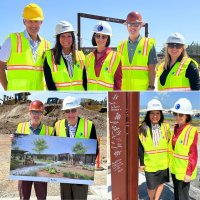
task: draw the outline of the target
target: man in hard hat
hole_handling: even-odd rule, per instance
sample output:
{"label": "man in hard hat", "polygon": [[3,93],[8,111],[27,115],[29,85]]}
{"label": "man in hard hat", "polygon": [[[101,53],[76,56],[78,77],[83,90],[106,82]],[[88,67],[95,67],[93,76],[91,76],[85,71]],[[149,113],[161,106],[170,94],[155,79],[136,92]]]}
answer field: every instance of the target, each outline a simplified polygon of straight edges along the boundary
{"label": "man in hard hat", "polygon": [[[62,137],[78,138],[93,139],[97,139],[95,126],[94,125],[91,121],[79,116],[80,112],[80,108],[81,106],[77,98],[70,96],[68,96],[64,99],[62,108],[63,112],[64,110],[65,118],[56,122],[55,127],[55,131],[54,135]],[[88,185],[72,184],[61,183],[60,185],[61,191],[61,199],[65,200],[66,199],[78,199],[85,200],[87,199],[88,189]],[[97,149],[97,154],[98,152],[98,147]]]}
{"label": "man in hard hat", "polygon": [[[42,120],[44,116],[44,106],[42,102],[38,100],[35,100],[30,104],[29,109],[30,121],[28,122],[19,123],[17,129],[16,133],[21,134],[27,134],[44,135],[51,136],[53,131],[53,127],[47,126],[43,123],[42,124]],[[20,197],[21,200],[25,200],[30,199],[32,184],[34,183],[35,192],[38,199],[42,199],[42,200],[46,199],[47,193],[47,184],[46,182],[26,181],[18,181],[18,186]],[[11,137],[12,141],[13,139],[13,134]]]}
{"label": "man in hard hat", "polygon": [[[38,35],[41,26],[44,18],[42,10],[37,4],[32,3],[27,5],[24,9],[23,16],[23,22],[25,26],[24,32],[16,33],[11,33],[7,38],[1,48],[0,53],[0,81],[5,91],[6,90],[44,90],[43,69],[43,64],[44,58],[43,54],[45,50],[49,49],[50,45],[49,42],[42,37]],[[5,71],[5,67],[7,64],[7,74]]]}
{"label": "man in hard hat", "polygon": [[157,62],[156,52],[155,47],[155,40],[151,38],[142,37],[140,33],[141,28],[145,23],[143,22],[141,14],[137,12],[133,11],[127,15],[126,22],[126,26],[129,33],[129,36],[127,40],[121,42],[118,46],[117,50],[121,54],[122,70],[122,90],[135,90],[139,91],[148,90],[154,90],[155,72],[155,66]]}

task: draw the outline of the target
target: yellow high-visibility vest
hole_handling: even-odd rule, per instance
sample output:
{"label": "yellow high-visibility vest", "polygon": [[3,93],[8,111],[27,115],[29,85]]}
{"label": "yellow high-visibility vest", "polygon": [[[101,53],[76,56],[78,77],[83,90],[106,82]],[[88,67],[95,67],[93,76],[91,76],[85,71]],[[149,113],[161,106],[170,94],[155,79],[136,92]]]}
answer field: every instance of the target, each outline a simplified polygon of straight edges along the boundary
{"label": "yellow high-visibility vest", "polygon": [[190,85],[189,79],[185,77],[187,68],[191,61],[193,61],[198,69],[198,65],[197,62],[192,59],[187,57],[182,57],[184,58],[180,61],[182,62],[177,62],[170,71],[166,79],[165,85],[163,87],[160,83],[160,77],[162,74],[164,70],[164,63],[162,63],[158,66],[157,75],[158,79],[157,80],[158,90],[173,91],[187,91],[191,90]]}
{"label": "yellow high-visibility vest", "polygon": [[50,67],[53,80],[56,86],[57,90],[84,90],[83,85],[83,73],[85,57],[82,51],[76,51],[76,57],[77,63],[75,64],[74,65],[73,77],[71,79],[70,77],[62,56],[61,55],[60,65],[56,65],[54,59],[54,57],[51,50],[50,52],[50,50],[46,52],[46,56],[48,64]]}
{"label": "yellow high-visibility vest", "polygon": [[[170,169],[171,173],[175,175],[176,179],[181,180],[183,181],[185,177],[188,164],[189,160],[189,154],[190,148],[193,142],[196,131],[197,133],[197,128],[190,125],[187,125],[182,131],[177,140],[173,151],[172,145],[172,141],[173,135],[172,136],[169,145],[170,143],[169,148],[171,153],[170,156]],[[196,166],[191,176],[191,180],[193,180],[196,178],[197,172],[197,166]]]}
{"label": "yellow high-visibility vest", "polygon": [[150,51],[155,44],[155,40],[152,38],[147,38],[143,37],[139,42],[137,46],[131,63],[129,60],[128,51],[128,41],[129,40],[123,41],[118,45],[117,51],[121,54],[122,70],[122,90],[134,90],[139,91],[148,89],[149,81],[149,75],[148,60]]}
{"label": "yellow high-visibility vest", "polygon": [[[17,132],[20,134],[30,134],[30,131],[29,122],[25,122],[23,123],[19,123],[17,128]],[[41,127],[40,135],[44,135],[51,136],[53,132],[53,127],[49,126],[44,125],[46,124],[42,124],[42,129]]]}
{"label": "yellow high-visibility vest", "polygon": [[21,90],[25,91],[30,90],[44,90],[44,84],[43,67],[44,57],[43,55],[46,50],[50,47],[50,43],[44,39],[45,38],[40,37],[41,41],[38,47],[37,52],[37,57],[36,61],[34,61],[31,48],[30,45],[29,40],[25,37],[23,32],[19,33],[14,33],[10,34],[11,42],[11,54],[9,59],[7,63],[7,77],[8,83],[7,90]]}
{"label": "yellow high-visibility vest", "polygon": [[[84,118],[80,118],[78,126],[76,131],[75,138],[84,138],[89,139],[90,137],[92,126],[92,121],[88,120]],[[55,125],[56,135],[62,137],[67,137],[66,132],[67,132],[65,124],[66,122],[66,120],[64,119],[57,121]]]}
{"label": "yellow high-visibility vest", "polygon": [[95,72],[95,68],[94,70],[95,64],[95,56],[93,52],[92,52],[86,56],[86,62],[85,62],[87,73],[87,89],[90,90],[94,90],[101,91],[99,90],[106,91],[112,91],[114,87],[114,76],[120,62],[120,57],[118,53],[113,51],[110,51],[110,52],[107,56],[102,66],[99,77],[96,77]]}
{"label": "yellow high-visibility vest", "polygon": [[150,133],[150,129],[148,128],[146,137],[145,138],[142,133],[141,135],[140,133],[139,138],[144,148],[144,159],[145,171],[150,172],[155,172],[160,170],[164,170],[168,168],[169,166],[169,160],[168,147],[168,143],[170,139],[170,135],[171,133],[169,124],[164,123],[162,124],[161,125],[161,136],[159,141],[159,145],[156,147],[154,146],[152,138]]}

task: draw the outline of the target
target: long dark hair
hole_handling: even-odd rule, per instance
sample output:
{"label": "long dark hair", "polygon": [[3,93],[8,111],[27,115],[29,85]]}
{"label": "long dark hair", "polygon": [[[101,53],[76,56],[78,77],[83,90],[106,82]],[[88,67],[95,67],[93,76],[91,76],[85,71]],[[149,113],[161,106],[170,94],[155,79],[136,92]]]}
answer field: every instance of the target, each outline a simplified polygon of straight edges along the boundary
{"label": "long dark hair", "polygon": [[[60,64],[60,60],[62,55],[62,47],[59,40],[60,36],[63,33],[59,34],[56,37],[56,42],[54,48],[51,49],[51,50],[53,53],[55,61],[55,64],[58,65]],[[76,42],[74,32],[68,32],[71,33],[72,39],[73,40],[71,48],[72,56],[73,64],[76,64]]]}
{"label": "long dark hair", "polygon": [[[146,138],[147,130],[149,128],[150,128],[150,132],[151,132],[151,128],[150,113],[152,111],[147,111],[147,112],[144,119],[139,127],[139,134],[143,134]],[[161,127],[161,123],[162,124],[164,120],[164,116],[162,111],[160,109],[160,113],[161,117],[158,123]]]}

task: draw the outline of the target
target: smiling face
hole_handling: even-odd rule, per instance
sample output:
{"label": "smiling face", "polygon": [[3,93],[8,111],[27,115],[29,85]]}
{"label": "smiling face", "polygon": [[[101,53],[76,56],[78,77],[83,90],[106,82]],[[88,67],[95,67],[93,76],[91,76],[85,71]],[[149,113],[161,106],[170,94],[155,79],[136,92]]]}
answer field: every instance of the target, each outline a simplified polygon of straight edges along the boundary
{"label": "smiling face", "polygon": [[43,118],[43,116],[44,116],[42,111],[38,111],[32,110],[30,112],[30,117],[31,125],[35,126],[39,126]]}
{"label": "smiling face", "polygon": [[71,49],[73,43],[73,39],[72,34],[71,32],[68,32],[60,34],[59,41],[63,49]]}
{"label": "smiling face", "polygon": [[39,31],[42,24],[42,21],[40,21],[28,20],[24,19],[24,24],[28,33],[32,39],[36,39]]}
{"label": "smiling face", "polygon": [[69,124],[73,126],[77,123],[79,114],[80,113],[79,108],[74,108],[76,109],[72,109],[64,111],[65,113],[65,117]]}
{"label": "smiling face", "polygon": [[175,119],[177,124],[178,124],[179,128],[180,127],[186,123],[187,115],[186,114],[174,113],[173,114]]}
{"label": "smiling face", "polygon": [[108,35],[103,34],[99,33],[97,33],[94,35],[95,41],[96,43],[98,48],[105,48],[106,46],[107,41],[108,39]]}
{"label": "smiling face", "polygon": [[129,36],[131,40],[136,40],[134,39],[138,38],[139,34],[140,34],[140,30],[142,26],[142,23],[138,22],[130,22],[128,23],[127,24],[127,29],[129,33]]}
{"label": "smiling face", "polygon": [[150,111],[150,115],[149,116],[150,120],[153,125],[158,124],[161,118],[161,114],[160,111]]}
{"label": "smiling face", "polygon": [[173,44],[168,44],[167,49],[168,53],[173,60],[175,60],[180,56],[184,49],[184,45],[180,44],[172,43]]}

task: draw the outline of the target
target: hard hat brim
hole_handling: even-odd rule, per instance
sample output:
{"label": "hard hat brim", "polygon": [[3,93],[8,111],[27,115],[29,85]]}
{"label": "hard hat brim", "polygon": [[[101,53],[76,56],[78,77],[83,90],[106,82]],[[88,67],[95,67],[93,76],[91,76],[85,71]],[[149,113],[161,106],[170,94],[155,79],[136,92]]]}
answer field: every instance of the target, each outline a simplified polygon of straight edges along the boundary
{"label": "hard hat brim", "polygon": [[61,34],[64,33],[72,32],[76,33],[76,31],[75,30],[72,30],[68,31],[63,31],[59,33],[54,35],[55,38],[56,36]]}
{"label": "hard hat brim", "polygon": [[99,32],[97,31],[92,31],[93,33],[97,33],[105,35],[112,36],[112,34],[106,33],[104,33],[100,31]]}
{"label": "hard hat brim", "polygon": [[81,107],[81,105],[76,105],[78,106],[68,106],[61,109],[62,111],[70,109],[77,108]]}
{"label": "hard hat brim", "polygon": [[36,18],[32,18],[28,19],[29,18],[24,18],[22,19],[33,21],[43,21],[44,19],[45,18],[37,17]]}
{"label": "hard hat brim", "polygon": [[171,108],[170,111],[177,113],[183,114],[187,114],[192,115],[193,113],[193,111],[188,111],[176,110],[175,108]]}

